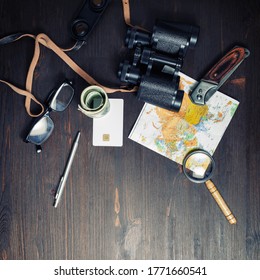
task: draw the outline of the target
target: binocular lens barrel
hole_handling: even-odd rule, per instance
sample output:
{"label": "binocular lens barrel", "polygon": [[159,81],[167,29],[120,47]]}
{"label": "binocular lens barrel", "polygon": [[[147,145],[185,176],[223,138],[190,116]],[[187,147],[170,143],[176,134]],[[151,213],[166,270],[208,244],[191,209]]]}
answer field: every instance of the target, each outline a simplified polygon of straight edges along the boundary
{"label": "binocular lens barrel", "polygon": [[199,28],[196,26],[179,23],[162,21],[157,21],[157,23],[154,27],[153,32],[151,39],[152,48],[153,48],[161,52],[184,57],[189,47],[194,48],[198,38],[199,32]]}
{"label": "binocular lens barrel", "polygon": [[173,111],[179,111],[183,100],[184,92],[178,89],[179,81],[172,81],[161,79],[155,77],[149,76],[143,76],[138,90],[137,95],[138,99],[156,106]]}

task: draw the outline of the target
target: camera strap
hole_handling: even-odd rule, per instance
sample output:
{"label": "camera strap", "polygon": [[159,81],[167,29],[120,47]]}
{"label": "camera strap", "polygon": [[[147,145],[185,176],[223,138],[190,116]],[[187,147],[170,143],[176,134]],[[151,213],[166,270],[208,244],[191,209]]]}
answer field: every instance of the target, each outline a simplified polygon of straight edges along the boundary
{"label": "camera strap", "polygon": [[[21,95],[25,96],[25,108],[28,114],[32,117],[37,117],[41,115],[44,111],[44,107],[40,101],[32,94],[32,88],[34,72],[38,62],[40,54],[40,45],[44,46],[51,50],[65,62],[68,66],[88,83],[88,84],[95,85],[102,87],[107,93],[122,92],[134,92],[138,89],[135,86],[132,90],[121,88],[112,88],[101,85],[68,56],[66,52],[74,49],[77,43],[70,49],[63,49],[58,46],[45,34],[41,33],[36,36],[31,34],[17,33],[18,34],[13,34],[0,39],[0,45],[3,45],[11,43],[26,37],[34,38],[35,42],[34,54],[27,74],[26,83],[26,88],[24,89],[19,88],[8,82],[4,80],[0,80],[0,81],[8,86],[17,93]],[[132,26],[130,22],[130,6],[129,0],[122,0],[123,10],[125,23],[130,26]],[[39,113],[33,113],[31,110],[31,101],[33,101],[42,108]]]}

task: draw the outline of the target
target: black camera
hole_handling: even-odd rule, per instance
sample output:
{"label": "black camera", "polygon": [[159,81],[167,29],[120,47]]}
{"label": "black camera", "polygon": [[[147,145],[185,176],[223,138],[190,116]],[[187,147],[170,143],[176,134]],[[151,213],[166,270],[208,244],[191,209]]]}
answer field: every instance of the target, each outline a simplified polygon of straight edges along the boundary
{"label": "black camera", "polygon": [[189,47],[193,49],[198,39],[199,27],[186,24],[157,20],[152,33],[147,32],[134,27],[128,29],[125,42],[129,50],[133,50],[132,59],[132,64],[127,60],[120,64],[120,68],[118,74],[122,82],[132,85],[139,85],[137,94],[138,98],[143,101],[169,110],[179,111],[183,97],[183,91],[179,90],[179,73],[183,64],[183,60]]}

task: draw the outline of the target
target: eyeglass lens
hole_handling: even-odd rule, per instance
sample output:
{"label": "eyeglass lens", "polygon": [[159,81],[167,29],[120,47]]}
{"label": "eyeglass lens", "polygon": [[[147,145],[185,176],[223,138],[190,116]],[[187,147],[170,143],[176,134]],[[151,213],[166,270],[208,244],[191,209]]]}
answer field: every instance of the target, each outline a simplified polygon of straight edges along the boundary
{"label": "eyeglass lens", "polygon": [[27,141],[37,145],[41,145],[42,143],[46,141],[52,132],[54,127],[54,124],[51,118],[46,114],[33,126],[33,127],[30,132],[26,139]]}
{"label": "eyeglass lens", "polygon": [[[52,120],[49,115],[49,112],[52,110],[59,112],[64,111],[70,103],[72,99],[74,94],[74,90],[70,83],[64,82],[54,94],[46,111],[46,112],[34,125],[26,138],[26,141],[32,143],[36,145],[40,145],[46,141],[48,139],[52,132],[54,128],[54,124]],[[53,94],[53,90],[52,93],[50,94]]]}
{"label": "eyeglass lens", "polygon": [[50,104],[50,108],[55,111],[61,112],[61,111],[65,110],[70,103],[74,94],[74,91],[71,85],[64,83],[57,91],[54,96]]}

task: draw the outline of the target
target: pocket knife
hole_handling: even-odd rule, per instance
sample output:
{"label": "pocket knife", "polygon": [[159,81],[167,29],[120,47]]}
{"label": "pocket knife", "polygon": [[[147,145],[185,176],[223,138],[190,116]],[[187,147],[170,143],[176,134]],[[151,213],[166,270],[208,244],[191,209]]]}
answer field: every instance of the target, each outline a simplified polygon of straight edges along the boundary
{"label": "pocket knife", "polygon": [[213,95],[226,81],[238,67],[242,63],[244,59],[250,55],[249,50],[243,47],[236,46],[217,62],[207,73],[199,82],[195,88],[190,92],[189,96],[192,102],[198,105],[205,105],[206,103]]}

